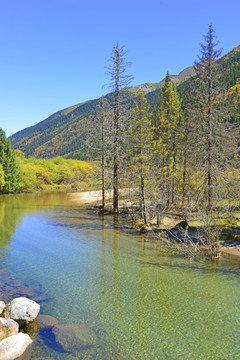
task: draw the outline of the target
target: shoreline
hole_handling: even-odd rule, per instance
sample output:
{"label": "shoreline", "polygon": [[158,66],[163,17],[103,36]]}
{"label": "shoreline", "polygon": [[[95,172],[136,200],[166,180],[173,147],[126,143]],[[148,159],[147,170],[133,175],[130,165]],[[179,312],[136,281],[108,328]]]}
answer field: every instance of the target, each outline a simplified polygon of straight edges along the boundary
{"label": "shoreline", "polygon": [[[99,206],[101,204],[102,196],[102,190],[91,190],[93,191],[73,192],[69,192],[68,194],[72,201],[77,202],[80,204],[91,205],[95,202],[97,202]],[[125,197],[131,194],[136,190],[134,189],[119,189],[119,206],[122,206],[127,205],[128,201],[126,200],[121,199],[121,197]],[[109,200],[113,198],[113,190],[106,190],[105,193],[105,200]],[[106,209],[112,208],[112,204],[108,203],[107,205],[106,203]]]}
{"label": "shoreline", "polygon": [[[91,205],[96,202],[100,202],[101,201],[102,191],[100,190],[97,190],[93,191],[89,191],[73,193],[68,193],[68,194],[71,199],[71,201],[86,205]],[[240,247],[238,246],[222,246],[221,249],[221,253],[227,256],[229,256],[240,257]],[[106,201],[112,198],[112,194],[113,194],[112,190],[107,190],[105,194]],[[120,191],[121,196],[122,195],[127,195],[127,191],[122,190],[124,191]]]}
{"label": "shoreline", "polygon": [[[81,204],[83,203],[87,205],[90,205],[95,202],[99,202],[101,201],[102,191],[100,190],[95,190],[91,191],[68,193],[68,195],[71,199],[72,201],[77,202]],[[112,190],[107,190],[105,196],[106,199],[111,199],[112,197]]]}
{"label": "shoreline", "polygon": [[225,246],[221,247],[221,252],[225,254],[226,255],[228,255],[236,257],[240,257],[240,248],[237,246],[230,246],[228,247]]}

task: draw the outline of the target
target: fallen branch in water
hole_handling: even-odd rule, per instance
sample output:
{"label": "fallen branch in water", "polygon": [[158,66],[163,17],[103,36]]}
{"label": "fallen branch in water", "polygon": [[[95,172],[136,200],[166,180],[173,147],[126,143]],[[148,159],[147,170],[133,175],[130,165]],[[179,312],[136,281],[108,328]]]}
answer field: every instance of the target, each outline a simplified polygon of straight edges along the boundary
{"label": "fallen branch in water", "polygon": [[208,251],[209,253],[210,249],[206,242],[206,239],[203,233],[200,231],[190,233],[187,229],[183,229],[178,231],[168,230],[159,230],[159,232],[153,232],[148,235],[152,238],[162,241],[168,248],[175,249],[187,256],[191,257],[195,257],[201,253],[204,248],[204,252]]}

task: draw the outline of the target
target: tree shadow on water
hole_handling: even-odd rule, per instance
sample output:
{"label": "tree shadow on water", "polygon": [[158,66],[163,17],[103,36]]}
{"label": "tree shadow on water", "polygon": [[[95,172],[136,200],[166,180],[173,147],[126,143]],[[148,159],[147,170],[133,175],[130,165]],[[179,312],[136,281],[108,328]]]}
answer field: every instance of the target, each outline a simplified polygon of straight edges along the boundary
{"label": "tree shadow on water", "polygon": [[39,334],[43,341],[46,346],[55,351],[64,354],[72,354],[69,352],[65,351],[61,345],[56,342],[55,337],[52,331],[52,328],[42,328],[44,329],[40,329]]}
{"label": "tree shadow on water", "polygon": [[[217,273],[225,275],[235,275],[239,276],[240,274],[240,269],[238,265],[234,268],[224,268],[217,265],[213,268],[214,264],[210,267],[207,266],[212,262],[207,262],[206,258],[201,264],[203,265],[201,266],[196,266],[196,262],[194,262],[194,265],[188,264],[176,264],[156,263],[149,261],[147,261],[139,260],[139,263],[143,265],[148,265],[161,268],[170,268],[175,269],[190,270],[196,272],[201,272],[205,274],[210,274]],[[197,263],[200,264],[200,262]]]}

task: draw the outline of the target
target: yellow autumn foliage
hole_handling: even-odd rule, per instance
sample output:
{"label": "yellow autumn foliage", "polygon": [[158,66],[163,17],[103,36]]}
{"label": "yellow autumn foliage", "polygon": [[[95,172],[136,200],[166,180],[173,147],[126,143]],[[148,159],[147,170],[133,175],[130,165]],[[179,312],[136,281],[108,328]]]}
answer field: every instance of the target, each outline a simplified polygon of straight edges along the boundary
{"label": "yellow autumn foliage", "polygon": [[236,94],[239,96],[240,96],[240,79],[239,79],[236,84],[237,85],[232,86],[227,92],[227,95],[231,95]]}
{"label": "yellow autumn foliage", "polygon": [[16,154],[17,162],[20,172],[20,190],[28,191],[40,189],[65,189],[76,188],[84,190],[93,186],[94,180],[95,166],[83,161],[62,158],[58,157],[51,159],[44,159],[29,157],[31,158],[25,158],[23,153],[17,149]]}

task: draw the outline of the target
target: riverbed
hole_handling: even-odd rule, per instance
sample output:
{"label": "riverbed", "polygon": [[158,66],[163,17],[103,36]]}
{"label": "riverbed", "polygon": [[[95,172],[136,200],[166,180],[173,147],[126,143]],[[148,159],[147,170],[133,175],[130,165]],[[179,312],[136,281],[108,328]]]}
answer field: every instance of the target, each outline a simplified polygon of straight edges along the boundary
{"label": "riverbed", "polygon": [[61,324],[76,323],[84,323],[92,330],[96,338],[95,346],[72,352],[63,352],[49,337],[49,332],[41,332],[35,334],[35,344],[30,359],[67,359],[115,360],[136,359],[140,360],[189,359],[240,359],[239,335],[240,331],[240,263],[238,259],[225,256],[216,262],[190,260],[175,252],[160,248],[155,244],[147,242],[139,235],[123,229],[124,219],[110,216],[100,217],[89,213],[84,204],[74,202],[68,194],[59,193],[27,194],[0,196],[0,260],[1,266],[0,281],[4,290],[3,297],[9,292],[9,296],[20,295],[27,295],[41,303],[41,314],[53,315]]}

